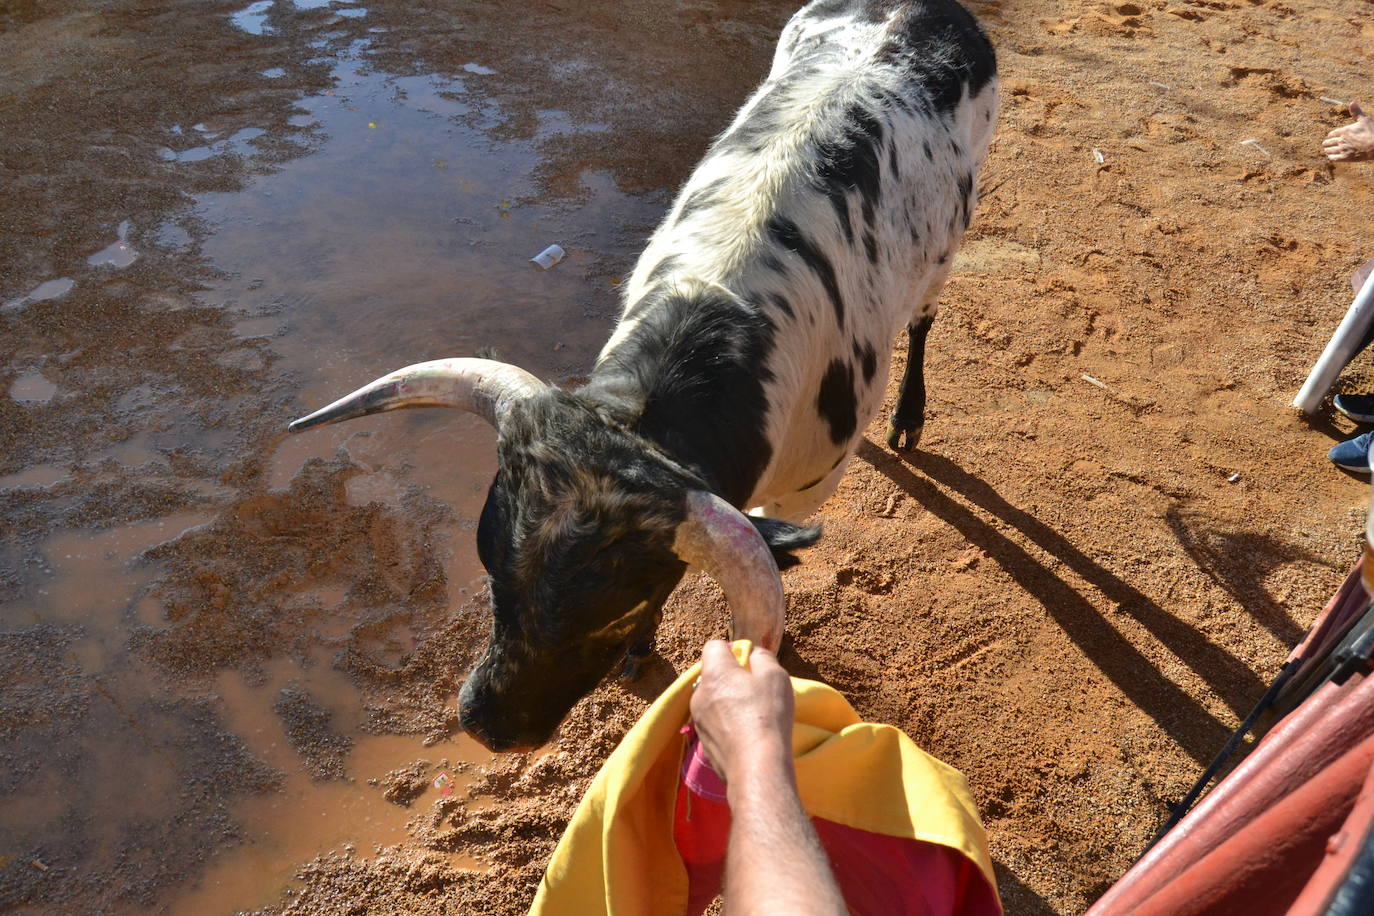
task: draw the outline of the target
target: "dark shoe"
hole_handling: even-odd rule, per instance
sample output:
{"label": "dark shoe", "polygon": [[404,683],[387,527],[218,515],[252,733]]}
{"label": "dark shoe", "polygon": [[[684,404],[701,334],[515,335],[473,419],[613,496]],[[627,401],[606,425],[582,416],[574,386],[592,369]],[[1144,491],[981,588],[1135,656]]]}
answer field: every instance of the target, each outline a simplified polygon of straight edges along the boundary
{"label": "dark shoe", "polygon": [[1340,394],[1333,399],[1333,406],[1340,412],[1356,422],[1369,424],[1374,422],[1374,395]]}
{"label": "dark shoe", "polygon": [[1328,453],[1329,459],[1340,468],[1357,473],[1369,474],[1371,470],[1369,460],[1369,448],[1374,439],[1374,431],[1370,431],[1334,446]]}

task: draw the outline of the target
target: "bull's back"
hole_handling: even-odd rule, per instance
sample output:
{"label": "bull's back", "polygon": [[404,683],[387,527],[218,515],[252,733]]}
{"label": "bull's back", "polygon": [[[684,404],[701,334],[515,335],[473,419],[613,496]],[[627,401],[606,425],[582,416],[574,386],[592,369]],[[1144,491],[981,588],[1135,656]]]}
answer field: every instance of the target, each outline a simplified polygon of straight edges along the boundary
{"label": "bull's back", "polygon": [[769,77],[748,100],[690,177],[626,286],[626,313],[603,354],[612,351],[637,325],[636,304],[651,300],[655,290],[692,280],[725,291],[762,318],[765,336],[752,351],[764,354],[759,376],[765,391],[766,415],[759,418],[762,447],[769,454],[749,500],[752,505],[775,504],[803,489],[823,499],[824,482],[837,475],[882,399],[893,335],[938,291],[973,207],[976,171],[990,136],[995,108],[995,63],[992,48],[971,16],[951,0],[872,2],[818,0],[799,11],[784,28]]}
{"label": "bull's back", "polygon": [[836,73],[826,114],[813,118],[809,155],[814,172],[793,184],[777,208],[791,230],[770,252],[800,277],[759,270],[746,286],[765,302],[791,288],[796,299],[776,351],[770,432],[778,448],[751,501],[782,516],[805,515],[832,492],[861,434],[882,404],[894,335],[918,313],[931,313],[975,204],[977,171],[991,135],[996,106],[994,52],[971,16],[955,3],[828,3],[809,5],[788,24],[774,62],[774,80],[804,82],[811,71]]}

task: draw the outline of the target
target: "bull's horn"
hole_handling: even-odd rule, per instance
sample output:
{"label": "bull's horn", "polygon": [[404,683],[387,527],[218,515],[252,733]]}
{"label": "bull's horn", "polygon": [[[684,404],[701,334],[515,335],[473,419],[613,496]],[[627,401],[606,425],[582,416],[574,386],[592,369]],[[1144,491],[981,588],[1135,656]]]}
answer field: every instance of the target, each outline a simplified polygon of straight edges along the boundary
{"label": "bull's horn", "polygon": [[479,414],[495,427],[513,404],[544,389],[545,385],[528,372],[513,365],[492,360],[473,358],[452,358],[414,364],[386,375],[321,409],[289,424],[288,431],[295,432],[330,423],[394,409],[416,407],[452,407]]}
{"label": "bull's horn", "polygon": [[722,586],[731,610],[731,639],[750,639],[757,645],[776,652],[782,640],[785,603],[780,575],[771,551],[762,536],[744,514],[716,495],[696,489],[687,493],[687,515],[676,531],[674,550],[680,559],[705,571]]}

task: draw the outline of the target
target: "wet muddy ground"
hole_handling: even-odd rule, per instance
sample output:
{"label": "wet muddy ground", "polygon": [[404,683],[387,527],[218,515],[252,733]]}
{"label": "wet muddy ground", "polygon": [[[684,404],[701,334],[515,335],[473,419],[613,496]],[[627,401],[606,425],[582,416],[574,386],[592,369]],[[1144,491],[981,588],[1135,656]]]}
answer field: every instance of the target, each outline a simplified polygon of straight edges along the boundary
{"label": "wet muddy ground", "polygon": [[[617,286],[695,159],[763,72],[789,5],[691,2],[493,4],[284,0],[152,4],[122,0],[12,0],[0,6],[0,871],[0,908],[20,912],[521,912],[586,782],[637,714],[725,623],[715,586],[689,580],[670,604],[647,675],[602,685],[542,752],[493,759],[457,732],[454,697],[487,629],[472,530],[495,458],[479,420],[440,412],[388,415],[287,439],[286,421],[400,364],[488,347],[548,379],[571,382],[587,370],[617,311]],[[1330,166],[1316,154],[1322,135],[1345,119],[1333,100],[1368,99],[1367,3],[1032,1],[973,5],[1000,49],[1004,112],[982,179],[983,199],[931,340],[931,417],[920,454],[894,458],[875,429],[823,514],[827,538],[789,576],[789,669],[836,684],[867,717],[896,724],[968,776],[985,817],[1010,913],[1078,913],[1135,858],[1173,802],[1244,714],[1356,555],[1366,486],[1328,467],[1321,452],[1349,426],[1300,420],[1285,407],[1350,299],[1348,276],[1368,256],[1374,167]],[[526,260],[556,241],[568,258],[544,273]],[[1345,375],[1348,390],[1374,389],[1367,358]]]}

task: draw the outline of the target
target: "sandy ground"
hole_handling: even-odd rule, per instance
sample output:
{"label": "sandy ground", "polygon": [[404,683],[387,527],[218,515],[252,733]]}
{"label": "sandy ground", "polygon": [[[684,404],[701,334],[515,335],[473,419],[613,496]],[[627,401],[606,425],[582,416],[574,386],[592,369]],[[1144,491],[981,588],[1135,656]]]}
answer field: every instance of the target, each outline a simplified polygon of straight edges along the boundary
{"label": "sandy ground", "polygon": [[[0,605],[0,908],[18,912],[515,913],[527,906],[549,853],[592,774],[646,705],[725,623],[715,586],[689,580],[671,602],[645,676],[601,685],[541,753],[490,759],[455,732],[454,695],[487,630],[471,528],[491,466],[490,433],[454,417],[374,421],[311,441],[283,438],[287,419],[401,362],[492,346],[550,379],[584,372],[615,315],[615,287],[691,164],[765,69],[787,5],[696,2],[474,4],[435,0],[362,6],[313,0],[158,5],[120,0],[10,0],[0,15]],[[1122,872],[1252,703],[1356,556],[1366,486],[1328,466],[1322,454],[1349,424],[1299,419],[1286,407],[1347,303],[1374,213],[1374,167],[1328,165],[1316,152],[1344,111],[1326,99],[1367,99],[1369,3],[1027,1],[973,5],[999,49],[1004,104],[975,219],[930,342],[930,419],[919,454],[892,456],[876,424],[823,517],[827,536],[788,577],[788,669],[838,686],[867,718],[895,724],[967,775],[986,821],[1009,913],[1079,913]],[[570,260],[544,275],[522,263],[556,237]],[[1374,390],[1367,358],[1345,374],[1346,390]]]}

